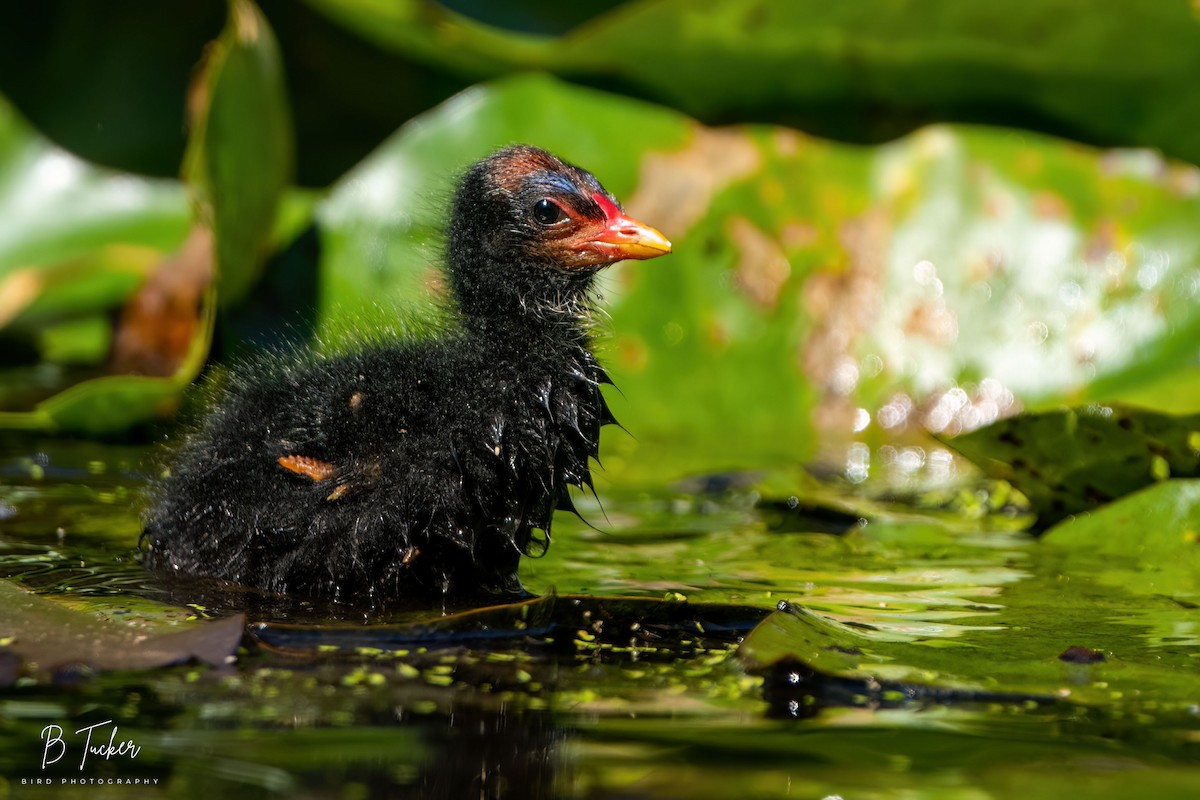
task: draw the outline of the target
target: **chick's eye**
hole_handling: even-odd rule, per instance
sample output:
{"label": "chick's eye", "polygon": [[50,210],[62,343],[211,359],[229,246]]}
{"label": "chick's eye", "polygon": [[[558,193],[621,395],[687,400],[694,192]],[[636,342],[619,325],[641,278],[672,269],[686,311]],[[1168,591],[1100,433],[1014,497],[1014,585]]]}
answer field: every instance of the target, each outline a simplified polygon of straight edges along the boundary
{"label": "chick's eye", "polygon": [[567,216],[561,207],[554,201],[544,198],[537,201],[532,208],[532,215],[534,220],[539,224],[549,226],[564,220]]}

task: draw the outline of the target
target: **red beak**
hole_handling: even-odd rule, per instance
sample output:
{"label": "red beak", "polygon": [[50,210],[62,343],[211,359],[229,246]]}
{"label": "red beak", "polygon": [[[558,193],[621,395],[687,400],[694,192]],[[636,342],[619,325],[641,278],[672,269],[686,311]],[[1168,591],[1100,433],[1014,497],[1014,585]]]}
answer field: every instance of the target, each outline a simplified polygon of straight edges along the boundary
{"label": "red beak", "polygon": [[585,240],[571,247],[581,255],[586,255],[587,263],[599,264],[631,259],[643,260],[657,257],[670,253],[672,249],[670,241],[658,230],[625,215],[604,195],[597,193],[592,197],[606,213],[607,219],[605,226],[596,233],[586,236]]}

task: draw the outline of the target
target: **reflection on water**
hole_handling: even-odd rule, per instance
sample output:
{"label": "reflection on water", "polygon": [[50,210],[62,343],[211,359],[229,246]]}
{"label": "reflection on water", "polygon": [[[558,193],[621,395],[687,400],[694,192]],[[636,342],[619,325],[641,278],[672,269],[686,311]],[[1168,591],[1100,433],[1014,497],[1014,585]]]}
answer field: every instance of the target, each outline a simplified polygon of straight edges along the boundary
{"label": "reflection on water", "polygon": [[[1135,787],[1152,787],[1156,797],[1186,796],[1200,784],[1200,726],[1174,673],[1200,656],[1195,609],[1132,595],[1044,557],[1035,540],[1023,533],[928,513],[931,506],[863,502],[866,516],[800,500],[760,498],[756,476],[709,479],[654,493],[616,488],[578,506],[592,525],[563,517],[548,555],[523,565],[523,581],[534,594],[558,593],[545,620],[475,624],[474,633],[405,643],[415,621],[443,619],[440,609],[397,609],[373,614],[197,584],[162,587],[147,578],[136,561],[138,487],[144,482],[145,451],[80,444],[16,442],[0,460],[0,575],[108,621],[157,625],[243,606],[258,620],[236,662],[224,670],[186,666],[131,674],[74,675],[69,688],[22,678],[0,694],[0,796],[122,796],[116,785],[45,789],[23,779],[153,780],[140,796],[475,797],[947,797],[1067,796],[1085,785],[1091,797],[1123,797]],[[880,677],[924,668],[928,683],[871,684],[783,665],[764,674],[748,673],[737,658],[736,639],[782,601],[794,602],[894,660]],[[107,719],[141,747],[140,756],[40,769],[46,725],[72,730]],[[994,674],[992,687],[972,694],[939,689],[938,676]],[[1097,665],[1063,665],[1054,658],[1071,644],[1111,654]],[[593,603],[571,597],[642,599]]]}

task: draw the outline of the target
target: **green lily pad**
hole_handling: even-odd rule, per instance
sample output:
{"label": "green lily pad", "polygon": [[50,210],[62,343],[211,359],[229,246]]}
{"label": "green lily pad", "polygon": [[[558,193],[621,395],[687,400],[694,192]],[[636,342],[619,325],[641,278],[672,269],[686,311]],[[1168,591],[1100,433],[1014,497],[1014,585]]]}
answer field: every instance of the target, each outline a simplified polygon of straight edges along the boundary
{"label": "green lily pad", "polygon": [[99,670],[119,670],[142,669],[180,663],[194,659],[212,665],[224,665],[240,644],[245,622],[242,616],[180,628],[159,627],[155,629],[105,622],[0,580],[0,597],[5,609],[4,619],[0,623],[0,648],[19,654],[28,667],[41,674],[51,674],[60,669],[84,666]]}
{"label": "green lily pad", "polygon": [[323,242],[318,327],[323,341],[340,343],[427,317],[440,295],[440,233],[454,176],[472,160],[502,143],[529,140],[592,170],[639,217],[663,230],[676,245],[670,258],[620,266],[606,273],[601,289],[613,322],[599,349],[625,396],[612,396],[617,415],[636,438],[609,436],[603,461],[615,470],[649,462],[662,480],[664,450],[673,453],[667,473],[794,464],[813,456],[817,439],[849,438],[857,429],[885,440],[911,428],[949,433],[978,426],[1021,407],[1061,404],[1068,397],[1112,398],[1192,368],[1190,347],[1200,329],[1198,238],[1191,233],[1200,204],[1196,171],[1147,153],[1104,153],[1051,139],[980,128],[931,128],[880,148],[850,147],[767,126],[710,130],[670,110],[564,84],[546,76],[526,75],[478,86],[407,125],[333,188],[317,212]]}
{"label": "green lily pad", "polygon": [[1010,482],[1028,498],[1042,529],[1070,515],[1084,512],[1169,477],[1200,477],[1200,415],[1176,416],[1121,406],[1091,406],[1083,408],[1021,414],[945,442],[984,469],[989,476]]}
{"label": "green lily pad", "polygon": [[754,119],[801,123],[808,130],[853,138],[895,136],[909,120],[957,120],[1011,123],[1070,133],[1094,142],[1155,147],[1198,163],[1200,151],[1193,133],[1200,95],[1193,77],[1200,69],[1200,27],[1188,3],[1127,4],[1098,13],[1072,0],[1051,0],[1013,7],[942,0],[911,2],[826,3],[819,0],[742,0],[696,3],[691,0],[653,0],[623,4],[559,37],[535,36],[484,25],[433,3],[410,0],[382,3],[371,0],[309,0],[309,4],[381,47],[478,80],[532,68],[590,82],[610,81],[705,120]]}
{"label": "green lily pad", "polygon": [[[1068,567],[1072,572],[1084,570],[1120,585],[1127,591],[1169,597],[1194,609],[1196,597],[1200,597],[1200,479],[1166,481],[1144,489],[1108,506],[1059,524],[1048,531],[1043,542],[1046,546],[1069,555]],[[1080,553],[1088,567],[1070,565],[1080,560]]]}
{"label": "green lily pad", "polygon": [[884,703],[901,703],[914,700],[929,703],[999,703],[1048,705],[1065,701],[1088,706],[1109,706],[1131,699],[1181,711],[1189,701],[1178,685],[1193,667],[1187,656],[1157,652],[1114,650],[1105,643],[1127,641],[1107,617],[1107,610],[1089,612],[1076,596],[1056,619],[1026,606],[1030,598],[1018,593],[1011,606],[996,616],[1009,619],[1010,624],[976,631],[958,640],[914,640],[866,625],[850,626],[790,604],[768,617],[745,638],[737,656],[750,671],[769,675],[778,669],[796,672],[795,683],[818,691],[828,688]]}

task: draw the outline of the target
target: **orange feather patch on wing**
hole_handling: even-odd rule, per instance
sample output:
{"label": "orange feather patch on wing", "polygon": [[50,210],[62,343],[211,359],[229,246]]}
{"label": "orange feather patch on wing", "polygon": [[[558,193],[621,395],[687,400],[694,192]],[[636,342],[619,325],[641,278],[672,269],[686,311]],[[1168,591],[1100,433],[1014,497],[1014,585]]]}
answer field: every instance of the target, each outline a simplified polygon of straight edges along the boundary
{"label": "orange feather patch on wing", "polygon": [[278,459],[278,464],[289,471],[309,478],[315,481],[321,481],[328,480],[336,476],[338,469],[335,465],[308,456],[286,456]]}

